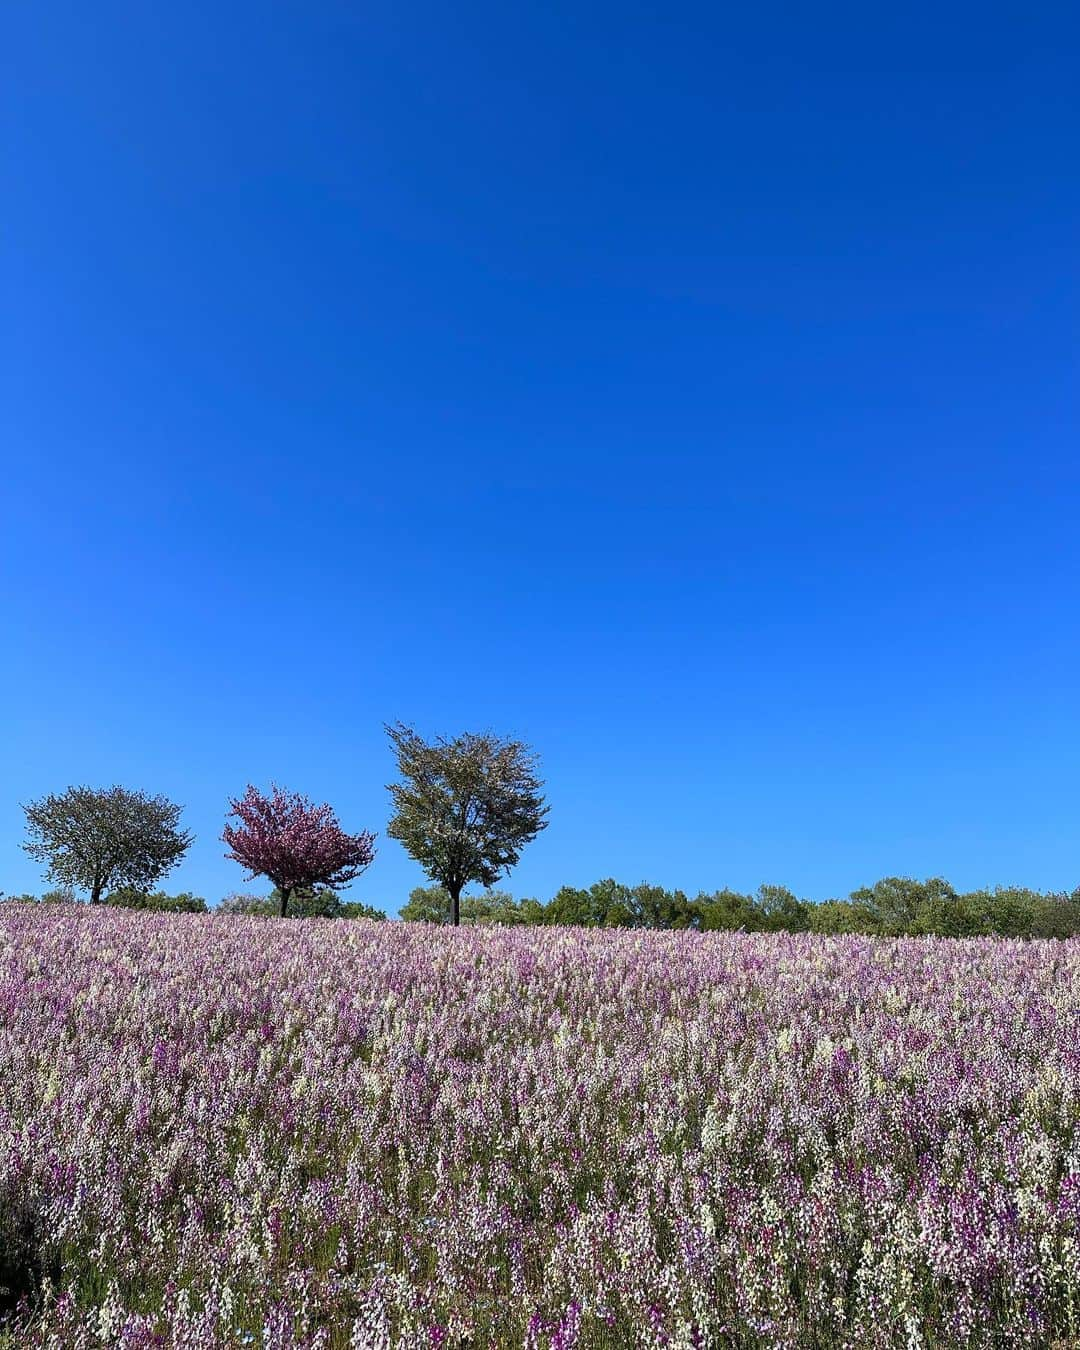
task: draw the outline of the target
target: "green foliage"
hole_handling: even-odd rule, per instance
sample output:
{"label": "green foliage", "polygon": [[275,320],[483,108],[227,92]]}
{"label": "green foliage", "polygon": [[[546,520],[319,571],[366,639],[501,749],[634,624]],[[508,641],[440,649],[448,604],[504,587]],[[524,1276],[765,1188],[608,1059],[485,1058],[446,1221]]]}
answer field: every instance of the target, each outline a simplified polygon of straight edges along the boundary
{"label": "green foliage", "polygon": [[80,785],[24,806],[28,838],[23,848],[36,861],[47,864],[47,876],[62,886],[89,892],[91,903],[98,903],[105,892],[123,887],[147,891],[178,864],[194,837],[179,828],[180,807],[165,798],[123,788],[94,789]]}
{"label": "green foliage", "polygon": [[885,877],[869,887],[864,887],[852,892],[850,898],[853,904],[862,906],[872,917],[874,930],[883,934],[897,935],[913,931],[917,914],[922,906],[945,906],[957,900],[956,893],[949,883],[941,878],[931,878],[922,882],[906,877]]}
{"label": "green foliage", "polygon": [[387,916],[384,912],[376,908],[357,901],[342,901],[337,917],[344,919],[367,919],[377,921],[385,921]]}
{"label": "green foliage", "polygon": [[799,932],[808,930],[810,923],[810,907],[786,887],[764,884],[759,887],[756,898],[756,905],[761,917],[761,928],[765,931],[780,931]]}
{"label": "green foliage", "polygon": [[631,889],[629,894],[631,919],[633,927],[648,928],[679,929],[699,928],[701,924],[700,914],[682,890],[669,891],[662,887],[641,883]]}
{"label": "green foliage", "polygon": [[161,891],[151,893],[128,887],[110,893],[106,898],[105,903],[112,906],[141,909],[162,912],[185,913],[206,913],[208,908],[205,899],[188,892],[171,895]]}
{"label": "green foliage", "polygon": [[465,886],[475,882],[489,889],[519,860],[521,849],[546,827],[547,807],[542,796],[536,757],[523,742],[483,733],[466,733],[451,740],[424,741],[413,729],[401,723],[387,728],[401,780],[389,786],[394,812],[386,833],[401,842],[433,882],[449,894],[451,922],[458,923],[460,897]]}
{"label": "green foliage", "polygon": [[592,905],[592,898],[588,890],[563,885],[546,906],[544,912],[544,923],[566,926],[601,926],[602,919],[597,916]]}
{"label": "green foliage", "polygon": [[1032,936],[1036,938],[1066,938],[1080,934],[1080,886],[1071,893],[1053,893],[1041,895],[1035,913]]}
{"label": "green foliage", "polygon": [[634,927],[633,893],[632,889],[609,878],[596,883],[587,890],[570,887],[562,887],[545,908],[545,922],[550,924],[595,927]]}
{"label": "green foliage", "polygon": [[700,893],[693,903],[699,918],[699,926],[704,931],[736,930],[755,931],[760,927],[760,915],[752,896],[727,888],[710,894]]}
{"label": "green foliage", "polygon": [[533,926],[543,925],[545,921],[545,908],[544,903],[534,898],[528,897],[522,899],[517,903],[522,923]]}
{"label": "green foliage", "polygon": [[244,917],[272,917],[278,914],[278,905],[270,899],[237,892],[224,897],[216,907],[215,912],[220,915]]}
{"label": "green foliage", "polygon": [[834,899],[808,905],[809,932],[838,935],[863,933],[870,934],[878,932],[875,918],[866,905],[848,900]]}
{"label": "green foliage", "polygon": [[78,899],[75,893],[68,889],[53,889],[43,893],[39,896],[31,893],[25,893],[10,895],[4,895],[0,892],[0,899],[3,903],[24,904],[71,904],[78,903]]}
{"label": "green foliage", "polygon": [[[1022,939],[1063,939],[1080,936],[1080,887],[1070,893],[1043,893],[1022,887],[987,888],[960,894],[943,878],[886,877],[843,898],[812,902],[800,899],[787,887],[763,883],[754,895],[727,888],[688,899],[686,893],[643,882],[631,887],[608,877],[587,888],[562,886],[546,905],[535,898],[516,899],[506,891],[492,889],[460,896],[460,922],[479,925],[553,926],[767,932],[963,938],[995,936]],[[361,902],[345,901],[332,887],[320,885],[292,892],[290,914],[295,917],[385,920],[385,913]],[[127,886],[115,889],[105,898],[108,905],[168,912],[206,913],[206,901],[187,892],[174,895]],[[445,886],[415,887],[399,916],[407,922],[451,923],[454,901]],[[219,914],[273,917],[279,913],[280,893],[276,890],[266,897],[231,894],[216,907]],[[76,903],[76,895],[68,889],[0,897],[5,903],[36,904]]]}
{"label": "green foliage", "polygon": [[[385,913],[360,902],[343,900],[337,892],[326,886],[293,890],[287,917],[300,918],[385,919]],[[227,915],[271,917],[280,915],[280,893],[276,888],[267,898],[238,893],[225,897],[217,907],[216,913]]]}
{"label": "green foliage", "polygon": [[[462,896],[460,903],[460,921],[465,924],[492,924],[513,925],[538,924],[544,922],[544,908],[537,900],[527,899],[517,901],[509,894],[502,891],[489,890],[481,894]],[[400,917],[408,922],[450,923],[452,914],[451,897],[444,887],[416,887],[410,894],[409,901],[400,911]]]}
{"label": "green foliage", "polygon": [[410,893],[408,902],[400,911],[400,919],[409,922],[425,922],[439,924],[448,923],[451,912],[451,898],[443,886],[416,887]]}
{"label": "green foliage", "polygon": [[510,894],[502,891],[489,890],[479,895],[471,895],[462,898],[460,916],[463,923],[519,926],[529,923],[529,915],[532,911],[523,907],[537,903],[528,901],[517,902]]}
{"label": "green foliage", "polygon": [[[320,917],[338,917],[343,903],[340,896],[333,888],[323,885],[316,885],[311,887],[297,888],[292,891],[289,898],[288,916],[301,918]],[[276,912],[280,913],[282,897],[280,889],[275,887],[268,898]]]}

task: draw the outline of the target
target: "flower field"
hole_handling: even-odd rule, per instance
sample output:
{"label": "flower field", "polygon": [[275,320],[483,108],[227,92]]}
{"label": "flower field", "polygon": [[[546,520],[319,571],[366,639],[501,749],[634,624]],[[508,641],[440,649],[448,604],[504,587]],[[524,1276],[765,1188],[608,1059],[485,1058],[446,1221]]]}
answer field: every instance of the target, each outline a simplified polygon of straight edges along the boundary
{"label": "flower field", "polygon": [[1080,944],[492,928],[250,919],[7,905],[0,908],[0,1275],[10,1346],[73,1347],[583,1347],[931,1347],[1080,1345]]}

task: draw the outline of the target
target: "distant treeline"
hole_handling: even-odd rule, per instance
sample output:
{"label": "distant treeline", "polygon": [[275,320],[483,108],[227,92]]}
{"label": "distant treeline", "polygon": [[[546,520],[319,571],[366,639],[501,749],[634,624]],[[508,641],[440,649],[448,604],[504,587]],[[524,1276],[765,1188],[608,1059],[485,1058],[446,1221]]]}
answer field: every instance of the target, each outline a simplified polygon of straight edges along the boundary
{"label": "distant treeline", "polygon": [[[315,887],[295,893],[290,911],[290,917],[367,918],[381,920],[386,918],[385,913],[362,903],[345,900],[329,887]],[[206,913],[211,910],[204,898],[187,891],[172,896],[162,891],[143,892],[133,888],[121,888],[103,897],[103,903],[110,906],[173,913]],[[226,897],[216,906],[216,913],[226,914],[271,917],[279,914],[281,895],[276,889],[265,897],[237,893]],[[16,903],[64,904],[80,903],[74,891],[57,888],[41,895],[21,894],[2,897],[5,901]]]}
{"label": "distant treeline", "polygon": [[[726,889],[690,897],[684,892],[646,883],[629,886],[608,878],[586,889],[563,886],[547,904],[494,891],[461,898],[461,922],[664,929],[774,931],[845,934],[1038,937],[1065,938],[1080,934],[1080,887],[1070,893],[1042,893],[1014,886],[959,893],[942,877],[923,881],[891,876],[852,892],[846,899],[804,901],[783,885],[761,885],[754,895]],[[439,887],[414,889],[400,916],[406,920],[445,921],[449,897]]]}
{"label": "distant treeline", "polygon": [[[608,878],[586,888],[562,887],[547,903],[494,890],[461,897],[460,920],[467,924],[548,925],[619,928],[765,932],[773,931],[896,936],[999,936],[1023,938],[1066,938],[1080,934],[1080,887],[1070,893],[1043,893],[1020,887],[1001,887],[959,893],[945,880],[890,877],[852,892],[847,898],[816,902],[800,899],[784,886],[762,885],[752,894],[726,889],[690,897],[684,892],[645,883],[629,886]],[[290,912],[294,917],[385,919],[384,912],[362,903],[347,901],[329,887],[316,887],[294,894]],[[174,896],[123,889],[106,896],[106,904],[170,912],[206,912],[206,900],[186,892]],[[431,886],[415,888],[399,915],[404,920],[447,924],[451,916],[451,897],[443,887]],[[279,914],[279,893],[266,896],[236,895],[227,897],[216,907],[219,914],[270,916]],[[26,895],[7,897],[12,901],[75,902],[70,891],[54,891],[40,897]]]}

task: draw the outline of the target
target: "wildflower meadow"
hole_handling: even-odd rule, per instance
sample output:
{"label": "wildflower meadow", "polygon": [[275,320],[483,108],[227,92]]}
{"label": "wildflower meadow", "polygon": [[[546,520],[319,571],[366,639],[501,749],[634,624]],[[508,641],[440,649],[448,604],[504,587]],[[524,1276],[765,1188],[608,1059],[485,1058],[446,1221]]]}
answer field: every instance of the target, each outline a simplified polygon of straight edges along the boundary
{"label": "wildflower meadow", "polygon": [[161,914],[99,907],[8,905],[0,909],[0,1227],[1,1343],[21,1347],[266,1347],[273,1350],[390,1347],[852,1347],[1080,1346],[1080,942],[478,927]]}

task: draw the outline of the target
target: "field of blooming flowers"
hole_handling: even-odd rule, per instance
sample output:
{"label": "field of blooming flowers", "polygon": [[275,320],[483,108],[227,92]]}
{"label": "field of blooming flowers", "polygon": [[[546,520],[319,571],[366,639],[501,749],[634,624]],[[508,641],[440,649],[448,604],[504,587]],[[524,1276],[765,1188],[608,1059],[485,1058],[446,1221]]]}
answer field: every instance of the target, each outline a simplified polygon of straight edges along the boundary
{"label": "field of blooming flowers", "polygon": [[0,907],[0,1223],[12,1268],[39,1291],[33,1311],[8,1315],[10,1346],[315,1347],[931,1347],[1080,1345],[1080,944],[487,928],[184,916],[11,905]]}

